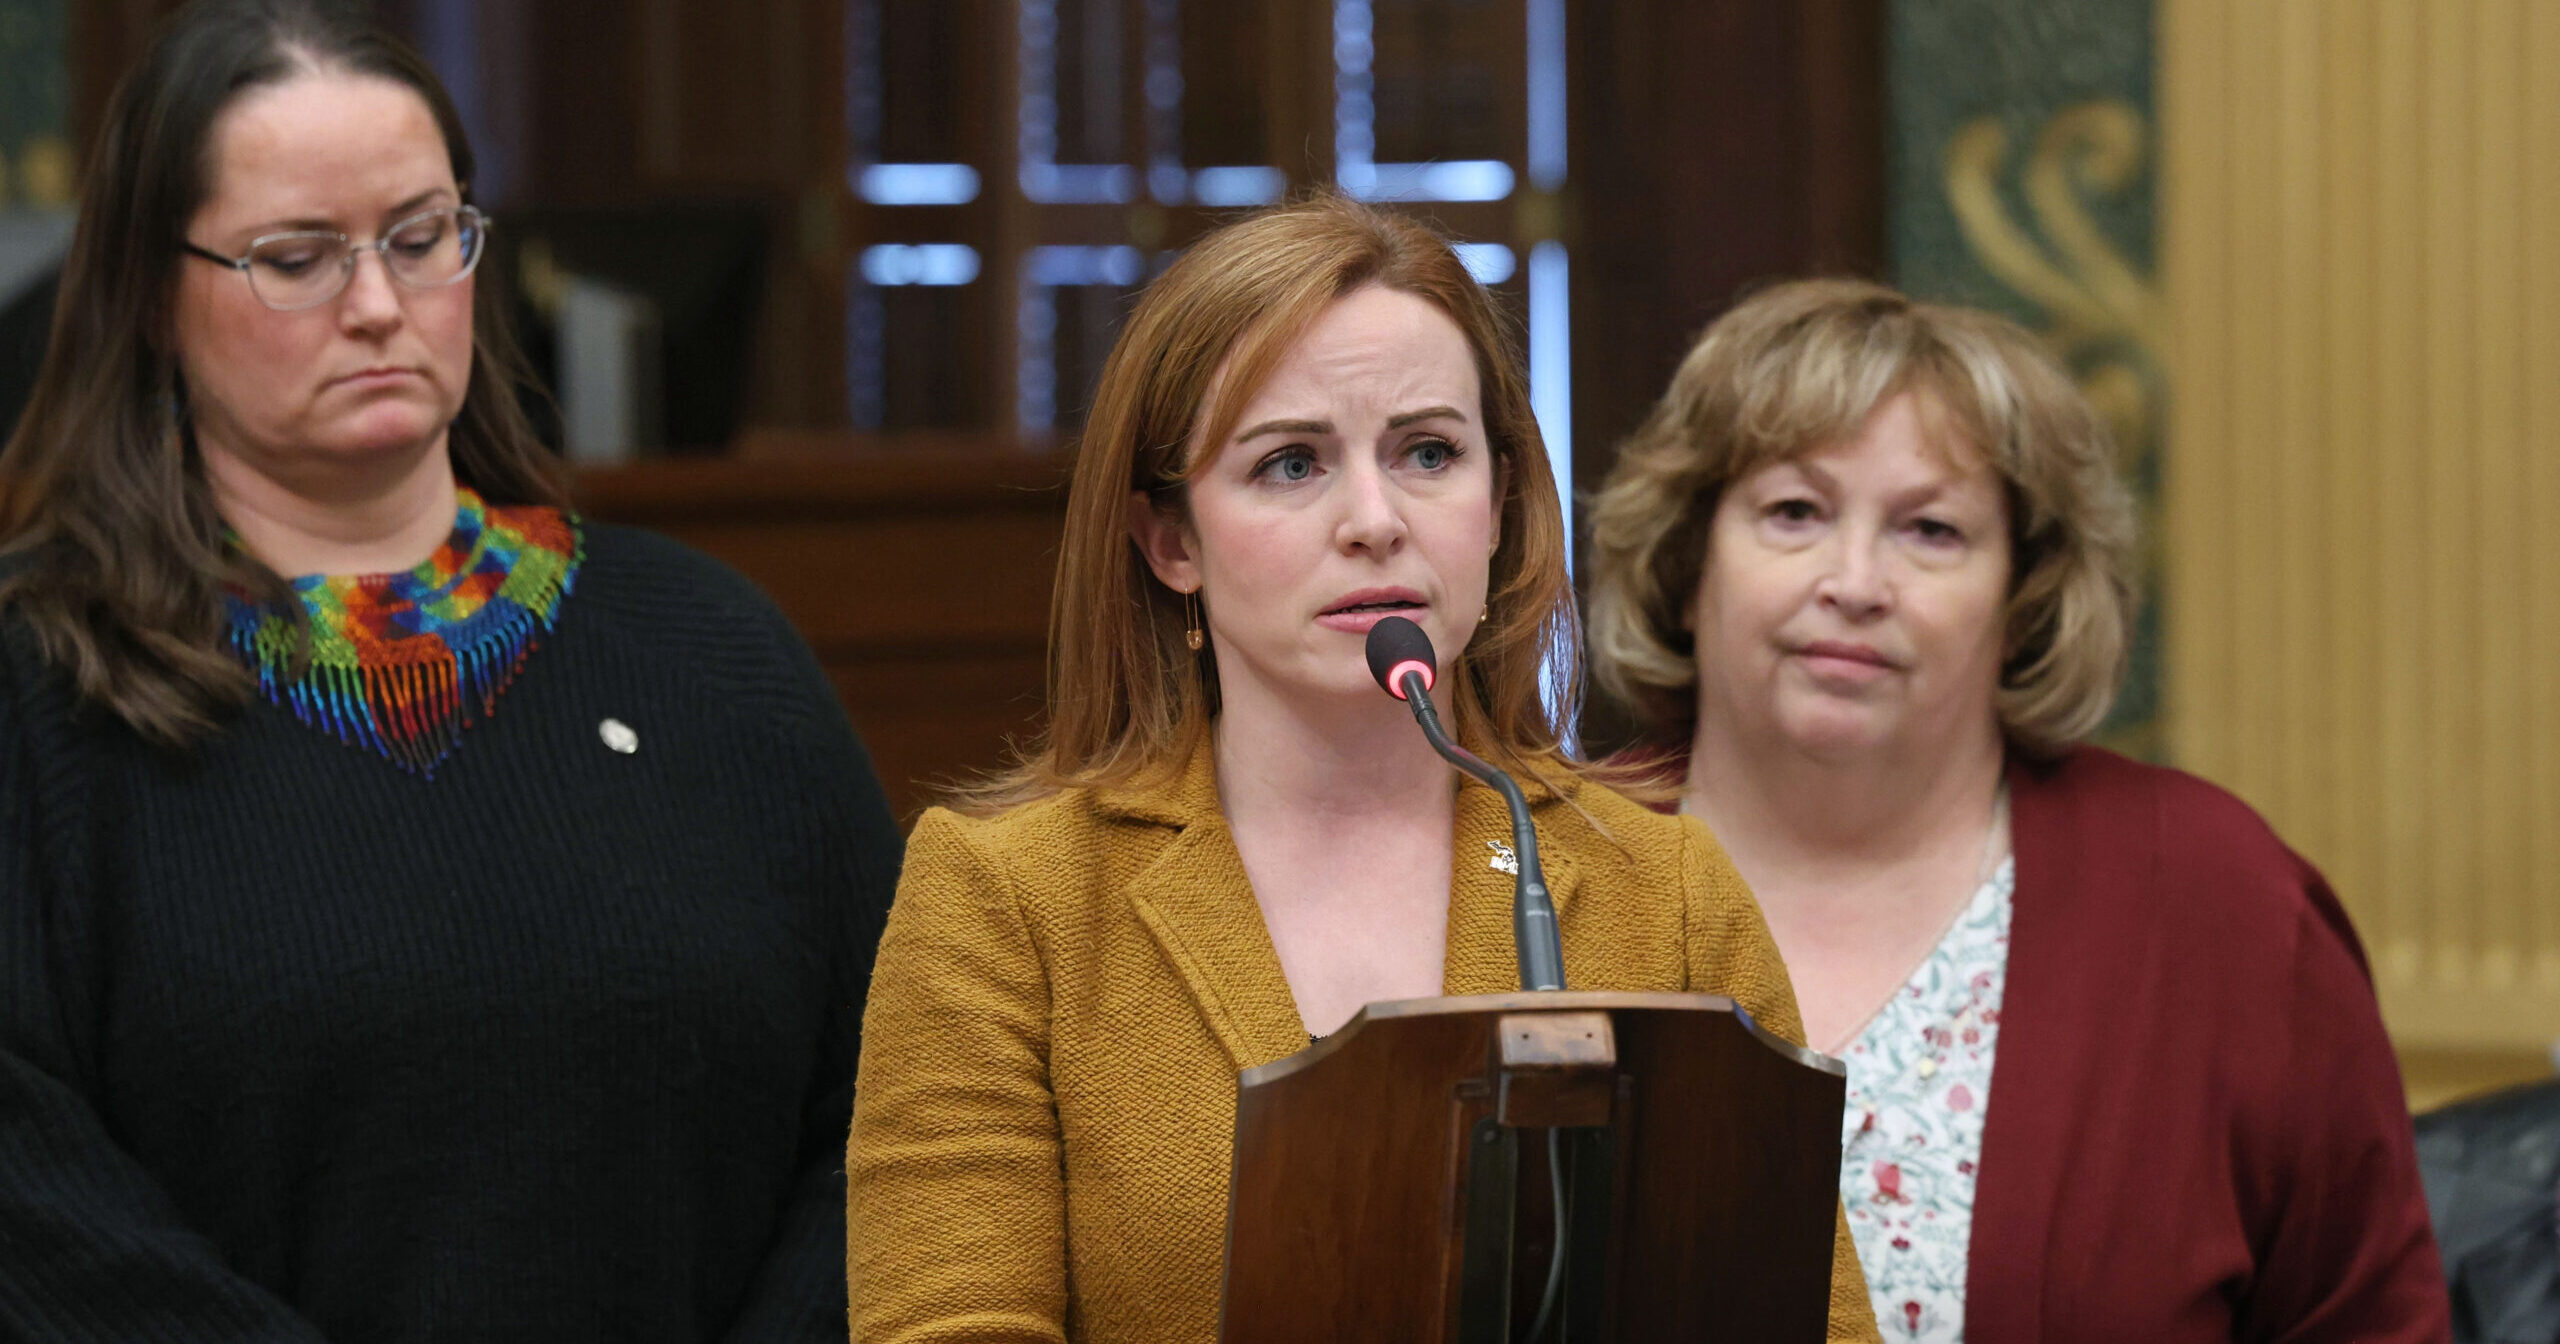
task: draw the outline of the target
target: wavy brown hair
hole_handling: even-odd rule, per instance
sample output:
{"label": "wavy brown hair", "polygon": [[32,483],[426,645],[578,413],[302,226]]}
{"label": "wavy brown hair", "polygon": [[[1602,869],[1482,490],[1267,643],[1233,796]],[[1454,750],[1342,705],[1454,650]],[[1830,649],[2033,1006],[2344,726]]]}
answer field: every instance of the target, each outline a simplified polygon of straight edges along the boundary
{"label": "wavy brown hair", "polygon": [[1723,488],[1762,466],[1793,459],[1853,436],[1884,403],[1906,390],[1925,394],[1949,450],[1978,454],[2003,484],[2011,522],[2011,572],[1996,709],[2007,742],[2027,756],[2055,756],[2100,726],[2129,663],[2135,602],[2134,512],[2103,423],[2064,370],[2033,335],[1997,315],[1919,302],[1872,282],[1832,279],[1779,284],[1746,300],[1707,328],[1687,354],[1657,406],[1624,446],[1593,508],[1590,526],[1591,655],[1595,680],[1631,707],[1658,745],[1685,748],[1695,727],[1695,648],[1685,620],[1706,563],[1708,536]]}
{"label": "wavy brown hair", "polygon": [[[84,185],[44,362],[25,412],[0,454],[0,536],[14,559],[0,597],[31,630],[48,660],[68,670],[81,694],[156,743],[182,747],[200,738],[253,692],[251,676],[224,646],[222,590],[227,583],[273,600],[289,592],[280,576],[228,545],[186,421],[186,386],[174,339],[173,311],[182,234],[210,193],[212,127],[241,93],[321,71],[390,79],[417,92],[435,118],[466,201],[475,160],[452,102],[422,58],[353,5],[317,0],[199,0],[172,16],[114,91]],[[537,441],[516,397],[531,377],[502,319],[502,303],[476,302],[471,377],[448,441],[457,477],[494,503],[566,504],[560,465]]]}
{"label": "wavy brown hair", "polygon": [[1187,483],[1208,458],[1190,445],[1223,442],[1255,392],[1327,306],[1357,290],[1377,286],[1422,298],[1453,319],[1474,355],[1490,449],[1501,472],[1500,543],[1490,561],[1488,616],[1443,678],[1458,733],[1519,767],[1567,769],[1560,744],[1577,688],[1569,684],[1552,704],[1542,692],[1548,666],[1576,667],[1578,631],[1567,578],[1561,510],[1510,320],[1437,233],[1412,219],[1326,193],[1231,224],[1199,241],[1147,288],[1106,360],[1075,464],[1050,618],[1047,728],[1013,768],[955,794],[954,805],[983,814],[1073,787],[1109,785],[1180,763],[1198,746],[1217,710],[1215,648],[1189,649],[1184,599],[1153,576],[1131,537],[1128,514],[1134,491],[1178,515],[1187,508]]}

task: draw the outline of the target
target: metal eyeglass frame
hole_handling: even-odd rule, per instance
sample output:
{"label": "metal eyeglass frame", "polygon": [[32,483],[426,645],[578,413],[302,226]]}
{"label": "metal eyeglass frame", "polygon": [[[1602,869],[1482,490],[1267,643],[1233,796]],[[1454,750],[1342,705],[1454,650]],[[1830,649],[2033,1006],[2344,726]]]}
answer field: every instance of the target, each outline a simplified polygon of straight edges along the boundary
{"label": "metal eyeglass frame", "polygon": [[[490,217],[469,204],[427,209],[394,222],[371,242],[358,243],[341,232],[322,230],[294,230],[254,237],[241,257],[229,257],[181,239],[183,253],[236,270],[262,305],[279,312],[303,311],[329,303],[344,293],[351,280],[360,254],[369,250],[379,255],[386,275],[405,289],[428,290],[454,285],[473,274],[486,251]],[[340,248],[337,283],[327,293],[302,304],[280,305],[270,301],[260,289],[250,270],[260,247],[284,239],[332,240]],[[464,264],[452,277],[438,281],[416,284],[403,277],[391,263],[388,250],[394,237],[413,223],[440,214],[451,214],[457,227],[468,227],[474,240]]]}

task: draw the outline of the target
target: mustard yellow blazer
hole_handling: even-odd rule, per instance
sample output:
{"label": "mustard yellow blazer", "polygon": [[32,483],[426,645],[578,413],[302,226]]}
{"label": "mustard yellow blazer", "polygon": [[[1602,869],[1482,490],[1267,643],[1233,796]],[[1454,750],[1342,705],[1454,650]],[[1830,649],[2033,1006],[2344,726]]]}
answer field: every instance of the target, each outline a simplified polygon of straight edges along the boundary
{"label": "mustard yellow blazer", "polygon": [[[1154,785],[1065,793],[986,820],[929,810],[914,831],[869,996],[848,1158],[848,1271],[852,1335],[857,1344],[964,1341],[1211,1342],[1216,1334],[1237,1075],[1302,1050],[1309,1040],[1218,803],[1211,753],[1204,748],[1177,774]],[[1593,784],[1565,784],[1565,795],[1529,789],[1574,988],[1713,992],[1737,999],[1765,1026],[1799,1042],[1803,1031],[1789,981],[1754,900],[1720,848],[1696,820],[1658,815]],[[1491,866],[1488,843],[1511,834],[1499,795],[1471,782],[1458,795],[1444,990],[1452,995],[1516,992],[1511,877]],[[1835,1240],[1830,1339],[1875,1341],[1878,1332],[1844,1221]]]}

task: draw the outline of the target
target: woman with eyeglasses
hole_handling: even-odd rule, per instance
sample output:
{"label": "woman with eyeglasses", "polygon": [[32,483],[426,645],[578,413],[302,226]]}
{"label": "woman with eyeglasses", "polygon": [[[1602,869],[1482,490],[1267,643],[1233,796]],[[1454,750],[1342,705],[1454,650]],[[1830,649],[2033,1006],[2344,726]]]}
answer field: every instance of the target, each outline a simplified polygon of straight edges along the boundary
{"label": "woman with eyeglasses", "polygon": [[40,386],[0,467],[0,1267],[0,1338],[57,1341],[692,1341],[845,1338],[841,1145],[849,1121],[862,1000],[901,845],[865,755],[806,646],[744,581],[670,542],[577,518],[514,400],[520,362],[474,283],[489,224],[469,201],[472,157],[449,99],[413,52],[324,0],[207,0],[178,13],[116,93],[92,165]]}

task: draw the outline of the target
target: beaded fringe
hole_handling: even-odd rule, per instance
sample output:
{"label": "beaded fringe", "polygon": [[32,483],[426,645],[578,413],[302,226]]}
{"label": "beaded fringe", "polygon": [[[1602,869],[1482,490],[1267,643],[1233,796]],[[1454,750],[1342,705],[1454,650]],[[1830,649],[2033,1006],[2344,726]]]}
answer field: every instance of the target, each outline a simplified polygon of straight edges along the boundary
{"label": "beaded fringe", "polygon": [[512,681],[551,621],[535,611],[520,608],[507,612],[469,648],[439,660],[385,667],[310,665],[301,679],[286,682],[275,665],[256,656],[256,635],[234,627],[233,644],[257,670],[260,693],[306,724],[330,733],[344,743],[373,750],[409,770],[430,777],[465,729],[493,714],[498,697]]}
{"label": "beaded fringe", "polygon": [[[499,700],[552,623],[583,559],[583,534],[570,520],[567,556],[522,537],[500,536],[516,548],[515,563],[520,566],[530,552],[566,560],[524,594],[493,595],[478,610],[442,629],[420,631],[397,642],[396,660],[375,664],[310,658],[298,678],[291,671],[308,633],[235,600],[229,635],[234,650],[256,674],[259,693],[306,724],[351,745],[373,751],[411,772],[430,779],[465,730],[492,716]],[[511,565],[510,579],[525,576]]]}

